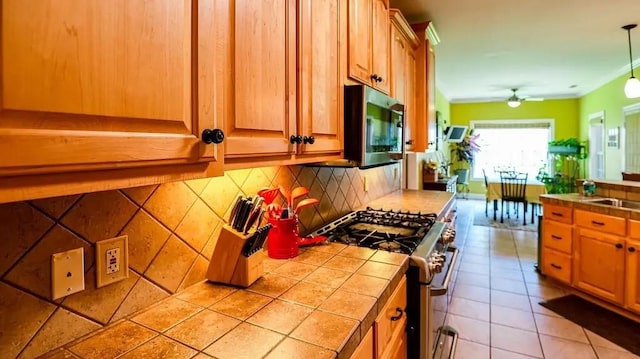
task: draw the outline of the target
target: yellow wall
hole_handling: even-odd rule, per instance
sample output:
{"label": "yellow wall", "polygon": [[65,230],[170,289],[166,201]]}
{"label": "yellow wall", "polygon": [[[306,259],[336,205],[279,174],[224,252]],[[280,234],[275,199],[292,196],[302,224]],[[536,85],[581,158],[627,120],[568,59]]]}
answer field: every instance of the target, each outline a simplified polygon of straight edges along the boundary
{"label": "yellow wall", "polygon": [[[555,139],[578,137],[579,133],[580,108],[578,99],[563,99],[559,100],[547,100],[539,102],[523,102],[519,108],[511,108],[503,101],[497,102],[475,103],[451,103],[450,108],[451,124],[462,125],[469,125],[471,120],[496,120],[539,119],[555,119]],[[478,193],[484,193],[484,185],[482,180],[475,180],[471,179],[469,187],[471,192]]]}
{"label": "yellow wall", "polygon": [[[580,138],[584,140],[588,139],[589,127],[589,115],[601,111],[605,111],[605,134],[611,128],[622,126],[623,116],[623,107],[640,102],[640,99],[627,99],[624,94],[624,85],[630,74],[625,74],[615,79],[582,97],[579,102],[580,114],[580,119],[579,128]],[[613,148],[605,147],[605,179],[621,180],[621,161],[623,154],[619,148]]]}

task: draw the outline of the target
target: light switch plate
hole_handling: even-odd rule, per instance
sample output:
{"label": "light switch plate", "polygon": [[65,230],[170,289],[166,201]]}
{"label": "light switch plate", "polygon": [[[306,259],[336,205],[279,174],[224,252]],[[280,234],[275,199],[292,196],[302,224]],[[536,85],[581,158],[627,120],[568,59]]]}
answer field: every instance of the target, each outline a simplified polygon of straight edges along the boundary
{"label": "light switch plate", "polygon": [[52,299],[54,300],[81,291],[85,289],[84,276],[84,248],[78,248],[73,250],[57,253],[52,255],[51,263],[52,285]]}
{"label": "light switch plate", "polygon": [[128,235],[121,236],[96,242],[96,287],[99,288],[128,278]]}

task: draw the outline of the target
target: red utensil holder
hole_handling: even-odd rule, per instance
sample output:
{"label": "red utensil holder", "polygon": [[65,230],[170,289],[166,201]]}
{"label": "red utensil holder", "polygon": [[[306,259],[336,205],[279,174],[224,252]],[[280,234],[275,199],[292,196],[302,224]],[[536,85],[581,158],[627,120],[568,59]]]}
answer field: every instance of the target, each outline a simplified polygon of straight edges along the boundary
{"label": "red utensil holder", "polygon": [[268,221],[273,225],[268,234],[267,247],[268,257],[276,259],[286,259],[295,257],[299,254],[298,245],[298,233],[299,235],[297,216],[285,219],[280,219],[272,218]]}

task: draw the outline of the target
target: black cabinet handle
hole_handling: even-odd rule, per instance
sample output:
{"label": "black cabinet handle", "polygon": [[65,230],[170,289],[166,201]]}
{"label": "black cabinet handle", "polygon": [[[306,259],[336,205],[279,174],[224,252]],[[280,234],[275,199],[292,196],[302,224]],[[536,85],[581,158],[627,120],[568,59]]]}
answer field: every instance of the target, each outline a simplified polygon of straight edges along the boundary
{"label": "black cabinet handle", "polygon": [[302,142],[302,136],[300,135],[291,135],[290,138],[290,143],[293,144],[301,144]]}
{"label": "black cabinet handle", "polygon": [[377,74],[372,74],[370,77],[371,79],[377,82],[379,77],[378,76]]}
{"label": "black cabinet handle", "polygon": [[603,222],[593,221],[592,219],[591,223],[594,225],[600,226],[604,226],[606,224]]}
{"label": "black cabinet handle", "polygon": [[554,268],[558,269],[562,269],[562,266],[557,265],[553,263],[551,263],[551,266]]}
{"label": "black cabinet handle", "polygon": [[563,214],[558,212],[552,212],[551,214],[555,216],[563,217]]}
{"label": "black cabinet handle", "polygon": [[629,247],[628,250],[630,252],[635,252],[635,248],[633,247]]}
{"label": "black cabinet handle", "polygon": [[396,311],[397,315],[390,317],[391,321],[397,321],[401,319],[403,315],[404,312],[403,311],[401,308],[396,308]]}
{"label": "black cabinet handle", "polygon": [[614,246],[618,249],[624,248],[622,247],[624,246],[620,243],[618,243]]}
{"label": "black cabinet handle", "polygon": [[219,129],[204,129],[201,136],[201,139],[204,143],[209,144],[213,143],[214,144],[219,144],[224,141],[225,136],[223,131]]}
{"label": "black cabinet handle", "polygon": [[303,139],[302,138],[304,144],[314,144],[315,140],[314,136],[304,136]]}
{"label": "black cabinet handle", "polygon": [[551,235],[551,238],[557,240],[561,240],[562,238],[562,237],[554,235]]}

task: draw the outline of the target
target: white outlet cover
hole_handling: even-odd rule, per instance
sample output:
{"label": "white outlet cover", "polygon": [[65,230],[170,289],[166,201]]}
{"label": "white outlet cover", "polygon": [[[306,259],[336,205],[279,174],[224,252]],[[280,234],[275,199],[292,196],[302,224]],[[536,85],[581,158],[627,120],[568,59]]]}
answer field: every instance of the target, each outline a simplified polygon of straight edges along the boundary
{"label": "white outlet cover", "polygon": [[58,299],[83,290],[85,289],[84,276],[84,248],[78,248],[69,251],[53,254],[51,259],[52,289],[52,300]]}

